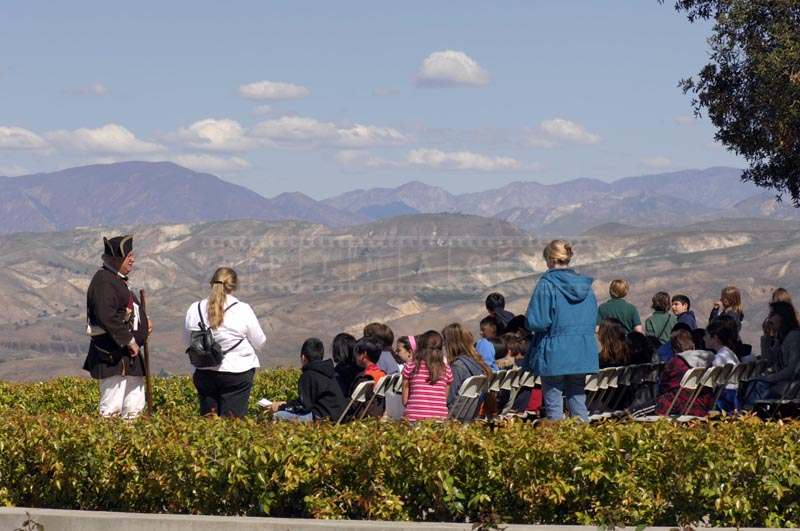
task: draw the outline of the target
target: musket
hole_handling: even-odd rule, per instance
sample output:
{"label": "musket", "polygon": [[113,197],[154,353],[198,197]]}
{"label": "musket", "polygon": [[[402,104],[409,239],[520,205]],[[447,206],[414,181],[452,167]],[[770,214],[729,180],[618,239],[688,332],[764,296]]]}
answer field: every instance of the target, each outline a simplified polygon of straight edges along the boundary
{"label": "musket", "polygon": [[[153,411],[152,382],[152,377],[150,367],[149,344],[149,330],[142,349],[144,369],[145,371],[145,393],[147,413],[148,417],[152,416]],[[149,329],[149,316],[146,310],[146,302],[144,289],[140,289],[140,301],[142,312],[148,319],[146,325]]]}

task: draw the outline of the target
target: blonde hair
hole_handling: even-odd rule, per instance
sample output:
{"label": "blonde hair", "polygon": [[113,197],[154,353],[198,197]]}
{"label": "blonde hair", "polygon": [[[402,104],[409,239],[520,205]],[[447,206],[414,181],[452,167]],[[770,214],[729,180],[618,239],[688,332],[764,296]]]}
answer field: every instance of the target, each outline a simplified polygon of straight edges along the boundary
{"label": "blonde hair", "polygon": [[208,310],[209,328],[215,329],[222,325],[224,317],[226,295],[235,291],[238,286],[238,278],[236,273],[233,269],[226,267],[220,267],[215,272],[210,282],[211,286],[211,292],[208,298]]}
{"label": "blonde hair", "polygon": [[544,259],[549,263],[551,261],[558,265],[568,265],[573,256],[572,246],[566,240],[553,240],[544,248],[543,255]]}
{"label": "blonde hair", "polygon": [[614,279],[610,284],[609,289],[609,293],[611,297],[616,299],[623,298],[628,294],[629,290],[629,284],[626,280],[622,279]]}
{"label": "blonde hair", "polygon": [[738,314],[743,314],[743,309],[741,293],[735,286],[728,286],[723,288],[721,292],[720,301],[724,309],[732,309]]}

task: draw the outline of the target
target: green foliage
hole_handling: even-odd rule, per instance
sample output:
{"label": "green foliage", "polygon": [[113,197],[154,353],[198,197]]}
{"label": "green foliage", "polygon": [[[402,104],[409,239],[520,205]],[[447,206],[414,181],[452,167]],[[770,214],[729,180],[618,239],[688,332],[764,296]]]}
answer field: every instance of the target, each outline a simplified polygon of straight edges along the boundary
{"label": "green foliage", "polygon": [[[0,414],[7,414],[6,410],[20,411],[32,414],[59,413],[82,414],[89,415],[97,412],[99,397],[99,388],[97,382],[86,378],[69,377],[33,383],[22,383],[0,382]],[[175,376],[154,379],[154,410],[157,415],[193,415],[198,411],[197,396],[190,376]],[[260,371],[256,375],[251,395],[250,412],[255,414],[259,408],[254,404],[258,399],[267,397],[272,400],[285,400],[297,398],[297,383],[300,373],[300,369],[273,369],[266,371]]]}
{"label": "green foliage", "polygon": [[800,61],[800,0],[676,0],[675,9],[685,12],[690,21],[701,19],[714,19],[714,26],[709,42],[709,63],[702,68],[696,78],[681,81],[684,91],[694,93],[693,104],[696,114],[705,109],[717,129],[716,139],[746,159],[750,166],[742,176],[758,185],[789,193],[796,206],[800,206]]}
{"label": "green foliage", "polygon": [[[573,422],[533,426],[528,423],[487,424],[362,422],[345,425],[272,423],[263,412],[242,420],[199,417],[189,377],[156,379],[156,415],[131,422],[97,417],[97,383],[68,377],[38,384],[0,384],[0,505],[116,511],[397,520],[470,521],[489,527],[502,523],[674,526],[702,522],[720,526],[799,526],[800,517],[800,423],[763,423],[753,418],[693,424],[611,422],[588,426]],[[296,392],[297,369],[259,372],[252,398],[290,399]]]}

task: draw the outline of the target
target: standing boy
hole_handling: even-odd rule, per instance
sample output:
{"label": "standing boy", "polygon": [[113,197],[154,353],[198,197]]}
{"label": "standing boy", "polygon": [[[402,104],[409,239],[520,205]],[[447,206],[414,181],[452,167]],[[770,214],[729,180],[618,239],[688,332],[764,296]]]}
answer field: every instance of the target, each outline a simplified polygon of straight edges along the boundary
{"label": "standing boy", "polygon": [[685,295],[679,294],[672,297],[671,302],[672,313],[676,316],[679,323],[684,323],[690,327],[693,330],[697,328],[696,318],[694,312],[690,309],[691,305],[689,297]]}
{"label": "standing boy", "polygon": [[629,286],[628,282],[622,279],[616,279],[611,282],[609,288],[609,292],[611,299],[600,305],[598,309],[597,319],[596,323],[597,327],[607,318],[614,318],[620,321],[624,327],[627,333],[634,331],[642,333],[643,329],[639,313],[636,307],[624,299],[629,291]]}

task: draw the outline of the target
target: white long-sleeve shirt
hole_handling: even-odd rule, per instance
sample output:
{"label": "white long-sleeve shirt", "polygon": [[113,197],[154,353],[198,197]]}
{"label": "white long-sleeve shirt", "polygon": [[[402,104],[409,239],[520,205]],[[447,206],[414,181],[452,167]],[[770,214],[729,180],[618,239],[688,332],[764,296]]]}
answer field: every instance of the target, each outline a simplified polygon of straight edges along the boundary
{"label": "white long-sleeve shirt", "polygon": [[[231,307],[225,312],[222,324],[211,332],[223,351],[228,350],[240,340],[244,339],[240,344],[225,354],[222,363],[216,367],[210,367],[197,370],[213,370],[222,372],[241,373],[261,366],[256,351],[266,343],[266,337],[251,306],[230,295],[226,295],[225,308]],[[186,315],[184,333],[184,342],[187,348],[190,344],[191,332],[200,330],[200,318],[198,314],[198,302],[199,302],[204,322],[208,325],[208,299],[193,303],[187,311]]]}

